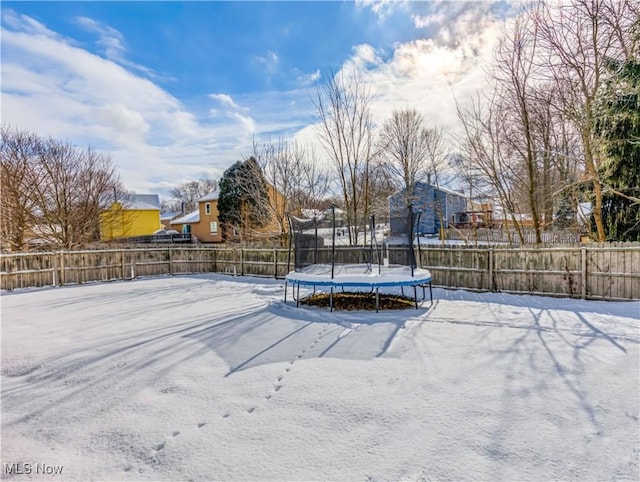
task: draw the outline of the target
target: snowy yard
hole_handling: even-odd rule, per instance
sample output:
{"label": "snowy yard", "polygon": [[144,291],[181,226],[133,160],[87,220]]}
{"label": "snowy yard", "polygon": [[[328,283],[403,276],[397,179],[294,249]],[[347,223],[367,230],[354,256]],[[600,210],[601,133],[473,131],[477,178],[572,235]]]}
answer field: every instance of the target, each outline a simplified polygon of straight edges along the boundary
{"label": "snowy yard", "polygon": [[[1,334],[2,398],[2,478],[56,480],[315,480],[363,481],[439,480],[638,480],[640,451],[639,394],[640,302],[598,302],[435,289],[433,308],[375,313],[330,312],[282,304],[282,281],[214,275],[192,275],[3,293]],[[62,475],[37,475],[36,468],[62,466]],[[6,473],[15,467],[32,471],[23,475]]]}

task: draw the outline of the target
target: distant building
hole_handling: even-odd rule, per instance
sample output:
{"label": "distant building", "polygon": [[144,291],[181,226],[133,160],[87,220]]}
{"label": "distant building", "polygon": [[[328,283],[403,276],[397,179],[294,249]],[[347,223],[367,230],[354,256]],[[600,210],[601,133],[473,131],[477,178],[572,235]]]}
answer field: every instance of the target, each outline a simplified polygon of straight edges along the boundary
{"label": "distant building", "polygon": [[176,211],[172,211],[168,212],[162,212],[160,216],[160,220],[163,227],[167,230],[172,229],[171,226],[171,221],[179,217],[180,216],[184,215],[184,212]]}
{"label": "distant building", "polygon": [[185,215],[172,220],[170,224],[172,228],[184,234],[190,234],[194,236],[201,242],[207,243],[222,242],[222,234],[218,217],[219,217],[218,208],[219,190],[216,190],[197,200],[197,209]]}
{"label": "distant building", "polygon": [[480,228],[491,228],[495,227],[493,209],[491,202],[481,202],[471,201],[469,204],[469,210],[464,212],[455,213],[450,221],[450,226],[453,226],[459,229]]}
{"label": "distant building", "polygon": [[[420,221],[415,234],[425,235],[437,234],[441,227],[447,228],[454,219],[456,214],[467,211],[468,199],[462,193],[424,183],[418,182],[411,197],[414,212],[421,211]],[[389,197],[390,221],[390,235],[395,236],[406,232],[407,212],[407,200],[406,189],[402,189]]]}
{"label": "distant building", "polygon": [[[222,228],[219,221],[218,203],[220,191],[216,190],[197,200],[197,209],[191,212],[170,221],[171,228],[181,233],[194,235],[200,243],[218,243],[223,241]],[[280,234],[280,226],[276,220],[276,212],[284,211],[284,197],[272,186],[267,183],[267,193],[269,197],[271,220],[263,227],[253,230],[252,235],[257,236],[263,235],[267,236]],[[228,240],[232,240],[249,237],[247,233],[227,232]]]}
{"label": "distant building", "polygon": [[102,240],[109,240],[129,237],[150,235],[162,227],[160,220],[160,202],[158,194],[135,194],[126,196],[124,199],[112,203],[110,207],[101,213],[100,218],[100,232]]}

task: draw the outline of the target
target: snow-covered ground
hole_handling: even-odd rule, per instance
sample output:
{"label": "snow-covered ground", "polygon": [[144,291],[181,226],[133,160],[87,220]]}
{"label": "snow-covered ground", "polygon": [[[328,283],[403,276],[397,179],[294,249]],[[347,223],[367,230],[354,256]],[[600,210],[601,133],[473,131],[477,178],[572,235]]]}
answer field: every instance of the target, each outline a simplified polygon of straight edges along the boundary
{"label": "snow-covered ground", "polygon": [[[612,303],[434,289],[435,305],[414,310],[375,313],[327,311],[284,304],[282,281],[214,275],[191,275],[4,293],[1,300],[2,477],[17,480],[331,480],[348,481],[455,480],[638,480],[640,448],[639,401],[640,302]],[[61,465],[59,476],[35,474],[39,469]],[[24,475],[8,475],[9,470],[31,471]]]}

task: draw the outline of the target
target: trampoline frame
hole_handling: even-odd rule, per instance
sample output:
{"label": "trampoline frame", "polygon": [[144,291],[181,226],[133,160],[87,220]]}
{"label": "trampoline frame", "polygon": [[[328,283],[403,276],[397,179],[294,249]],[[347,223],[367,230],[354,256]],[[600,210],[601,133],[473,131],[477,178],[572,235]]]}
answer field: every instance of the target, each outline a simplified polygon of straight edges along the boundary
{"label": "trampoline frame", "polygon": [[[333,301],[334,289],[340,287],[344,293],[344,287],[359,288],[370,288],[375,291],[376,314],[379,312],[379,300],[380,288],[389,287],[400,287],[404,297],[404,287],[413,287],[413,296],[415,308],[419,309],[419,304],[426,300],[426,288],[429,287],[430,301],[430,308],[433,304],[433,298],[431,274],[425,269],[426,275],[422,277],[411,277],[404,281],[393,280],[395,281],[384,280],[384,275],[380,276],[381,280],[369,281],[358,281],[352,280],[346,281],[342,281],[338,278],[318,277],[318,279],[310,280],[305,280],[295,279],[295,272],[289,274],[285,279],[285,285],[284,302],[287,302],[288,283],[291,283],[293,300],[296,301],[296,307],[299,307],[300,297],[300,286],[313,286],[313,292],[311,296],[316,293],[316,286],[329,287],[330,312],[333,312],[334,305]],[[422,287],[422,298],[418,300],[418,287]]]}

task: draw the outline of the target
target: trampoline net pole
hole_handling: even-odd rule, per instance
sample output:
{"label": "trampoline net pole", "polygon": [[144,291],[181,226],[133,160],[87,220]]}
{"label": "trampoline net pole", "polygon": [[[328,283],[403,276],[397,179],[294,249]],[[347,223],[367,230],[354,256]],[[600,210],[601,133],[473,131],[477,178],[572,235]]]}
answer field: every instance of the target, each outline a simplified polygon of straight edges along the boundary
{"label": "trampoline net pole", "polygon": [[416,267],[421,267],[421,259],[422,261],[421,255],[420,234],[420,221],[422,212],[421,210],[417,212],[416,228],[417,236],[418,258],[416,262]]}
{"label": "trampoline net pole", "polygon": [[370,238],[371,242],[370,255],[371,263],[373,266],[374,257],[373,253],[375,248],[376,261],[378,266],[378,274],[382,273],[381,272],[381,260],[380,249],[377,242],[377,238],[375,228],[375,215],[370,216],[370,225],[371,236]]}
{"label": "trampoline net pole", "polygon": [[317,220],[315,214],[314,216],[314,235],[315,239],[314,260],[314,264],[317,264],[318,260],[318,233]]}
{"label": "trampoline net pole", "polygon": [[331,279],[335,278],[334,277],[335,254],[336,227],[335,212],[336,205],[331,205],[332,211],[332,245],[331,268]]}
{"label": "trampoline net pole", "polygon": [[413,205],[409,203],[408,210],[408,251],[409,263],[411,270],[411,276],[414,277],[415,261],[415,254],[413,249],[414,227],[414,218]]}
{"label": "trampoline net pole", "polygon": [[291,257],[291,253],[293,244],[292,245],[294,233],[293,225],[290,213],[287,212],[286,215],[288,220],[289,228],[289,239],[288,246],[287,269],[287,273],[290,272]]}

